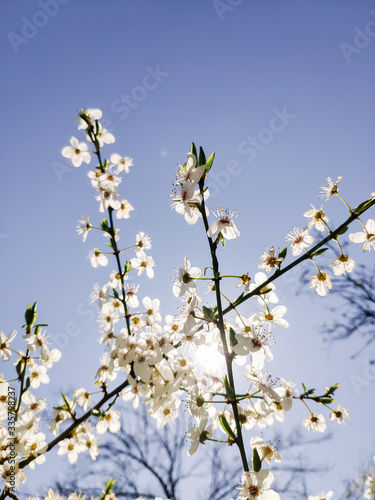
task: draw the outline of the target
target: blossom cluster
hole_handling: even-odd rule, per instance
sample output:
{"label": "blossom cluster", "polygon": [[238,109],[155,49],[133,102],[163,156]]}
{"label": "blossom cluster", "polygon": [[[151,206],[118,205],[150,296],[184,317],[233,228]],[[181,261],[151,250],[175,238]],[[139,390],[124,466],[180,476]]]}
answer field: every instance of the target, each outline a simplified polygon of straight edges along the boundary
{"label": "blossom cluster", "polygon": [[[47,496],[44,497],[44,500],[88,500],[87,496],[81,493],[73,492],[66,497],[62,496],[57,492],[49,489]],[[111,488],[109,491],[104,490],[101,496],[95,497],[91,496],[89,500],[117,500],[117,496],[113,492]],[[34,495],[25,499],[27,500],[40,500],[40,497],[38,495]],[[160,497],[155,497],[155,500],[169,500],[167,499],[163,499]],[[143,497],[139,497],[135,500],[143,500]]]}
{"label": "blossom cluster", "polygon": [[[34,390],[50,381],[48,371],[61,357],[61,353],[57,348],[50,349],[50,345],[46,331],[40,328],[45,325],[34,325],[37,315],[36,304],[28,307],[25,314],[26,324],[26,333],[22,336],[26,343],[26,352],[13,350],[11,344],[18,334],[15,330],[7,335],[0,331],[0,355],[4,362],[11,361],[16,353],[17,359],[15,363],[16,371],[21,382],[20,390],[17,399],[14,395],[13,382],[4,380],[4,376],[0,373],[0,474],[4,481],[15,489],[27,479],[20,465],[21,460],[30,459],[30,468],[34,469],[36,465],[44,464],[46,458],[44,454],[47,450],[46,434],[40,431],[42,415],[46,408],[46,399],[35,397]],[[14,426],[9,426],[10,421],[14,422]],[[8,420],[8,428],[5,427]]]}
{"label": "blossom cluster", "polygon": [[[314,388],[298,391],[294,382],[281,377],[275,379],[269,374],[268,365],[273,360],[272,345],[276,342],[278,327],[289,328],[285,306],[280,304],[274,281],[284,272],[287,249],[277,253],[274,246],[267,248],[252,279],[246,271],[241,276],[221,275],[218,259],[219,246],[240,236],[240,231],[234,220],[239,212],[222,208],[210,211],[207,206],[209,195],[205,180],[213,164],[214,153],[207,160],[202,148],[198,154],[193,143],[184,165],[180,165],[171,198],[173,208],[192,226],[199,220],[203,223],[212,260],[210,271],[192,265],[186,256],[182,267],[176,269],[172,292],[181,302],[178,314],[162,316],[160,299],[140,294],[139,277],[153,278],[155,262],[150,254],[151,238],[141,230],[127,246],[120,244],[120,230],[114,224],[123,219],[129,219],[135,207],[118,193],[123,174],[128,174],[134,162],[130,157],[112,153],[108,159],[102,160],[102,148],[115,142],[114,136],[100,124],[101,110],[84,108],[77,116],[78,128],[86,133],[86,143],[73,136],[61,152],[76,167],[96,161],[96,165],[88,173],[102,219],[94,224],[87,215],[79,220],[77,230],[85,242],[94,231],[100,231],[105,238],[107,249],[97,245],[89,252],[88,258],[93,268],[106,267],[112,260],[113,264],[106,282],[95,285],[90,299],[98,302],[99,340],[104,350],[96,370],[96,380],[92,388],[81,387],[69,396],[62,394],[62,399],[56,407],[48,429],[54,438],[49,443],[45,434],[39,431],[40,414],[46,407],[45,398],[36,399],[31,390],[49,382],[47,372],[62,354],[56,349],[49,349],[46,333],[37,322],[36,304],[29,306],[25,314],[27,350],[17,352],[16,368],[19,391],[13,412],[16,431],[12,444],[3,424],[8,417],[7,384],[2,376],[0,387],[0,474],[5,482],[5,492],[19,487],[20,482],[25,480],[23,469],[45,462],[45,453],[58,444],[58,455],[66,455],[70,463],[75,463],[81,453],[88,452],[92,460],[96,460],[100,447],[99,437],[107,432],[116,433],[121,429],[121,412],[114,407],[119,398],[137,408],[141,402],[147,406],[149,414],[160,428],[176,419],[183,401],[192,419],[187,435],[190,440],[189,456],[210,440],[218,440],[239,449],[244,467],[238,500],[278,500],[280,496],[272,489],[273,473],[262,466],[281,461],[276,447],[254,434],[248,441],[252,451],[252,471],[247,463],[243,432],[264,430],[276,421],[284,421],[286,413],[291,410],[294,399],[303,401],[309,413],[302,423],[310,431],[325,432],[326,420],[322,413],[316,414],[308,404],[317,404],[329,410],[329,419],[343,424],[349,416],[348,410],[338,405],[335,410],[332,405],[338,384],[326,388],[322,395],[316,396]],[[293,256],[298,258],[289,268],[304,258],[312,260],[318,269],[309,286],[324,296],[332,286],[329,274],[321,270],[315,258],[325,250],[320,247],[332,238],[337,242],[340,254],[331,265],[336,276],[354,270],[354,261],[344,254],[338,238],[344,231],[331,229],[323,208],[317,209],[313,207],[303,215],[309,218],[308,229],[294,227],[286,237]],[[371,219],[363,225],[364,233],[349,234],[350,241],[364,243],[364,251],[375,248],[375,222]],[[5,363],[12,358],[11,343],[16,335],[15,331],[7,335],[0,331],[0,355]],[[222,280],[235,278],[241,294],[234,300],[228,299],[221,291]],[[340,177],[335,184],[328,178],[328,187],[322,187],[324,198],[339,196]],[[236,391],[233,364],[241,368],[246,389],[240,394]],[[314,227],[319,232],[328,231],[327,238],[308,251],[315,240],[309,231]],[[370,200],[350,211],[350,223],[374,203]],[[206,283],[214,304],[210,307],[197,286]],[[99,500],[115,500],[115,495],[109,486]],[[239,310],[244,302],[252,297],[254,309]],[[211,360],[202,371],[199,361],[204,354]],[[59,494],[49,490],[47,500],[61,499]],[[67,500],[83,499],[82,494],[72,493]],[[15,462],[10,454],[11,445],[15,447]],[[211,212],[216,218],[208,223]]]}
{"label": "blossom cluster", "polygon": [[[365,484],[366,488],[364,492],[364,496],[365,500],[370,500],[374,498],[375,496],[375,470],[373,470],[372,473],[368,474],[365,479]],[[373,457],[374,461],[375,461],[375,456]]]}
{"label": "blossom cluster", "polygon": [[[329,223],[329,219],[323,210],[323,205],[318,209],[311,205],[311,209],[305,212],[304,216],[309,218],[308,227],[305,229],[294,227],[289,234],[285,237],[290,243],[290,247],[294,256],[298,256],[314,243],[314,238],[310,233],[310,229],[314,228],[320,232],[326,231],[332,233]],[[317,253],[313,254],[309,257],[314,263],[317,269],[317,273],[312,275],[312,279],[310,282],[310,288],[314,288],[319,296],[324,296],[332,289],[332,282],[330,274],[326,271],[322,271],[320,267],[314,258],[324,252],[327,249],[322,249]],[[349,234],[349,240],[356,243],[364,243],[363,251],[375,249],[375,220],[369,219],[365,225],[359,218],[364,230],[365,231]],[[330,265],[335,276],[340,276],[353,271],[355,266],[354,260],[344,253],[343,249],[338,240],[339,232],[334,239],[337,244],[340,253],[337,257]],[[328,186],[321,186],[321,196],[327,201],[334,196],[338,196],[349,209],[350,215],[352,211],[346,202],[339,193],[339,189],[338,185],[343,179],[340,175],[337,181],[333,182],[328,176],[327,181]],[[266,262],[274,257],[263,254],[262,258]]]}

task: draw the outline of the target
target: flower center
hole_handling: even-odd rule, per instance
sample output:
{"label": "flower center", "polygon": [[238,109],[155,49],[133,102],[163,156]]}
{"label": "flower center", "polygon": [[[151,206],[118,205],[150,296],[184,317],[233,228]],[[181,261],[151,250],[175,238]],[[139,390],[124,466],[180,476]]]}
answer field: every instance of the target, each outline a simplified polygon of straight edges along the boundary
{"label": "flower center", "polygon": [[338,258],[339,261],[342,262],[346,262],[350,259],[349,258],[347,255],[340,255]]}
{"label": "flower center", "polygon": [[228,217],[222,217],[218,220],[223,224],[230,224],[231,222],[230,218]]}
{"label": "flower center", "polygon": [[258,486],[254,485],[250,485],[248,489],[249,493],[251,498],[255,498],[259,496],[260,490]]}

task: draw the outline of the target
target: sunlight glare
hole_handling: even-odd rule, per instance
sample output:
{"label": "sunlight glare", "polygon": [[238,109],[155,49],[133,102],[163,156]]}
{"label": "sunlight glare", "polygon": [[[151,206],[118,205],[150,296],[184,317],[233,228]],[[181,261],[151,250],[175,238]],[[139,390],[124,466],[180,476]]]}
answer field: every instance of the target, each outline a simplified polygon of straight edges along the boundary
{"label": "sunlight glare", "polygon": [[204,370],[214,371],[218,369],[224,369],[225,364],[225,360],[223,355],[218,351],[215,345],[202,345],[204,346],[199,346],[195,354],[198,362]]}

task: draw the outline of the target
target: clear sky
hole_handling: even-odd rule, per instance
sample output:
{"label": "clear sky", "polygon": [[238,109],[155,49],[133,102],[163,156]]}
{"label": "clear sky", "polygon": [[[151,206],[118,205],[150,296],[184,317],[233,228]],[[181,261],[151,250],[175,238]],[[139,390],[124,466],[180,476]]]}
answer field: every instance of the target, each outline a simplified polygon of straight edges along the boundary
{"label": "clear sky", "polygon": [[[351,204],[359,204],[374,190],[375,76],[375,1],[323,0],[224,0],[220,1],[190,0],[63,0],[1,0],[0,33],[2,66],[1,87],[3,127],[1,137],[1,209],[0,238],[1,272],[1,330],[8,333],[22,324],[26,304],[38,300],[41,321],[50,323],[50,335],[65,339],[64,331],[78,327],[80,333],[63,348],[63,359],[51,373],[50,396],[58,399],[59,390],[90,384],[101,349],[97,342],[98,328],[86,302],[94,282],[105,282],[109,268],[94,271],[86,257],[99,240],[94,237],[84,245],[74,229],[80,216],[98,217],[97,204],[86,174],[87,165],[75,170],[59,154],[72,135],[77,136],[75,115],[81,107],[100,107],[117,142],[107,150],[134,158],[134,167],[121,185],[121,193],[135,208],[130,220],[121,224],[122,241],[142,230],[152,237],[156,278],[152,281],[142,280],[142,295],[161,298],[164,314],[174,314],[177,303],[172,294],[170,277],[186,255],[193,264],[202,268],[210,264],[201,226],[189,227],[168,205],[176,163],[184,162],[192,140],[209,154],[215,150],[210,207],[238,208],[241,237],[228,244],[222,254],[222,268],[230,274],[255,273],[265,246],[285,247],[284,236],[294,224],[307,224],[303,214],[312,205],[320,205],[317,195],[327,176],[344,178],[341,190]],[[374,349],[350,361],[357,343],[334,345],[328,352],[318,331],[324,319],[329,322],[331,301],[311,294],[295,297],[296,281],[287,280],[277,286],[288,311],[289,330],[280,331],[271,373],[319,387],[339,381],[343,384],[337,399],[351,409],[352,419],[345,429],[334,427],[335,439],[321,448],[321,456],[334,467],[329,474],[314,481],[312,493],[332,487],[339,493],[343,479],[354,475],[361,460],[373,454],[374,438],[372,421],[374,381],[357,393],[351,383],[352,374],[361,376]],[[346,211],[335,198],[326,207],[334,225],[346,217]],[[45,483],[43,465],[31,477],[36,488]],[[372,253],[363,262],[374,263]],[[352,253],[362,259],[359,247]],[[250,305],[242,313],[251,315]]]}

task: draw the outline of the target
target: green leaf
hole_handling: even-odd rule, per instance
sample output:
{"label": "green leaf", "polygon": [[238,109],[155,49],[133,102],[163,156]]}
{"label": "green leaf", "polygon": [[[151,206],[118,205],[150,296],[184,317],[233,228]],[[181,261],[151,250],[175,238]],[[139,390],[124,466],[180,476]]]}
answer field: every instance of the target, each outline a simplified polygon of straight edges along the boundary
{"label": "green leaf", "polygon": [[214,319],[215,318],[215,314],[213,310],[212,309],[205,306],[203,306],[202,309],[205,317],[210,319]]}
{"label": "green leaf", "polygon": [[203,275],[206,276],[206,273],[207,269],[212,269],[210,268],[212,267],[209,266],[205,267],[203,271]]}
{"label": "green leaf", "polygon": [[234,400],[235,398],[235,393],[233,389],[228,380],[227,376],[225,374],[224,381],[224,385],[226,392],[227,395],[229,399]]}
{"label": "green leaf", "polygon": [[198,162],[198,166],[205,165],[206,163],[206,157],[204,151],[202,147],[200,147],[199,157]]}
{"label": "green leaf", "polygon": [[222,234],[221,232],[220,232],[217,237],[215,241],[215,245],[218,246],[221,241],[222,244],[224,248],[225,245],[225,239]]}
{"label": "green leaf", "polygon": [[22,359],[20,359],[16,365],[16,371],[18,375],[19,377],[21,373],[22,363]]}
{"label": "green leaf", "polygon": [[112,288],[113,292],[115,298],[118,299],[119,297],[118,291],[116,289]]}
{"label": "green leaf", "polygon": [[361,214],[375,204],[375,198],[370,198],[372,199],[367,200],[356,207],[353,212],[355,215],[359,215]]}
{"label": "green leaf", "polygon": [[233,347],[234,346],[237,344],[238,344],[238,342],[235,336],[236,335],[235,332],[232,327],[230,327],[229,334],[230,345]]}
{"label": "green leaf", "polygon": [[278,257],[281,258],[285,259],[285,258],[287,254],[287,247],[284,248],[284,249],[279,252]]}
{"label": "green leaf", "polygon": [[236,439],[236,435],[235,435],[225,417],[224,413],[221,413],[219,419],[220,419],[220,423],[224,431],[231,437],[235,440]]}
{"label": "green leaf", "polygon": [[262,462],[261,461],[258,452],[256,448],[255,447],[253,451],[252,462],[253,469],[255,472],[259,472],[261,469]]}
{"label": "green leaf", "polygon": [[213,152],[206,161],[206,168],[205,170],[207,174],[211,168],[215,157],[215,153]]}
{"label": "green leaf", "polygon": [[108,227],[108,223],[107,219],[104,219],[101,223],[101,225],[102,229],[107,231],[109,226]]}
{"label": "green leaf", "polygon": [[337,235],[341,235],[345,233],[346,233],[347,229],[348,231],[348,226],[344,226],[341,230],[337,232]]}
{"label": "green leaf", "polygon": [[193,141],[191,147],[190,152],[192,153],[196,156],[194,157],[197,157],[197,152],[196,147]]}
{"label": "green leaf", "polygon": [[26,392],[28,390],[31,384],[30,377],[27,377],[26,379],[25,388]]}
{"label": "green leaf", "polygon": [[239,297],[238,296],[234,303],[234,305],[235,305],[242,300],[245,294],[245,292],[242,292]]}
{"label": "green leaf", "polygon": [[330,404],[334,402],[336,400],[330,397],[323,397],[321,398],[317,398],[315,399],[319,399],[319,403],[326,404]]}
{"label": "green leaf", "polygon": [[318,249],[317,251],[310,255],[313,257],[321,255],[328,250],[330,249],[326,247],[324,248]]}
{"label": "green leaf", "polygon": [[112,489],[116,482],[116,480],[112,480],[108,479],[106,483],[105,490],[106,493],[110,493]]}
{"label": "green leaf", "polygon": [[125,261],[125,268],[124,266],[125,274],[129,272],[131,269],[131,263],[127,261],[126,263]]}
{"label": "green leaf", "polygon": [[71,410],[69,402],[65,395],[62,392],[61,394],[62,396],[67,408],[69,412],[70,414],[71,412]]}
{"label": "green leaf", "polygon": [[33,306],[28,305],[25,313],[25,317],[26,325],[30,326],[31,325],[35,322],[38,313],[36,311],[37,306],[37,302],[34,302]]}
{"label": "green leaf", "polygon": [[332,394],[334,394],[335,391],[339,388],[339,384],[337,383],[332,386],[327,390],[326,391],[326,396],[328,396]]}
{"label": "green leaf", "polygon": [[115,485],[116,481],[117,480],[112,480],[108,479],[105,486],[104,490],[101,495],[100,500],[104,500],[105,497],[113,493],[113,486]]}

